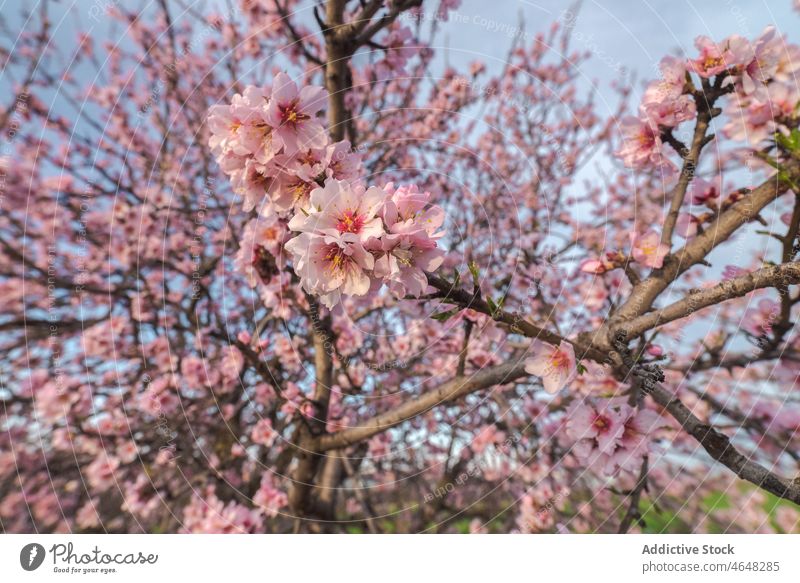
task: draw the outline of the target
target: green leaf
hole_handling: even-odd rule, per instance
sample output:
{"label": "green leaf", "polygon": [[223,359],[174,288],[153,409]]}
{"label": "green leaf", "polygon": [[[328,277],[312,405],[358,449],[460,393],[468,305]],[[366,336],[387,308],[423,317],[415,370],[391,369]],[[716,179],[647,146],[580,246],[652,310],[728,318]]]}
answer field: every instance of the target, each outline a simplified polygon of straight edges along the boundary
{"label": "green leaf", "polygon": [[800,131],[794,127],[788,136],[778,132],[775,133],[775,139],[778,145],[790,152],[796,152],[800,151]]}
{"label": "green leaf", "polygon": [[479,281],[479,272],[477,264],[473,261],[472,261],[468,264],[468,268],[472,276],[475,283],[476,285]]}
{"label": "green leaf", "polygon": [[494,317],[496,314],[498,307],[497,305],[491,297],[487,297],[487,302],[491,316]]}
{"label": "green leaf", "polygon": [[454,308],[456,309],[449,310],[445,312],[434,314],[431,317],[437,321],[444,322],[459,312],[461,308]]}

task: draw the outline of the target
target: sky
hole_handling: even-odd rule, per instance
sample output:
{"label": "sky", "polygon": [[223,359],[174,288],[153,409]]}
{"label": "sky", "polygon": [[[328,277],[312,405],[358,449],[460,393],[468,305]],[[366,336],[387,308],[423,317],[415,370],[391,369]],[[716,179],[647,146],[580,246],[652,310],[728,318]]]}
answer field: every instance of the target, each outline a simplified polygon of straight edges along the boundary
{"label": "sky", "polygon": [[[704,34],[718,39],[734,33],[755,38],[767,25],[776,25],[778,29],[793,36],[800,31],[800,14],[792,10],[792,0],[584,0],[577,2],[573,0],[463,0],[460,7],[451,13],[450,21],[441,27],[437,40],[441,48],[447,47],[447,60],[456,65],[483,58],[489,66],[502,63],[513,37],[524,21],[524,32],[532,39],[536,32],[546,30],[553,21],[569,22],[573,29],[573,47],[592,51],[596,56],[584,69],[587,80],[598,79],[602,83],[618,77],[623,69],[636,72],[638,79],[653,78],[658,60],[667,53],[678,51],[692,52],[694,37]],[[71,48],[78,28],[90,29],[96,37],[119,35],[119,30],[110,31],[104,8],[121,0],[62,0],[50,6],[55,42]],[[226,12],[227,0],[167,0],[172,7],[173,17],[179,18],[185,4],[191,4],[199,13]],[[35,10],[36,2],[28,0],[0,0],[0,10],[11,26],[24,26],[18,16],[22,8]],[[153,0],[134,1],[121,3],[127,10],[154,4]],[[320,0],[305,0],[300,3],[300,11],[310,17],[310,8]],[[425,0],[432,10],[438,1]],[[239,0],[229,0],[238,6]]]}
{"label": "sky", "polygon": [[[766,26],[775,25],[781,31],[795,37],[800,30],[800,14],[792,10],[792,0],[585,0],[579,3],[568,0],[463,0],[460,8],[453,13],[439,40],[447,47],[448,59],[454,64],[484,58],[491,71],[491,62],[502,63],[514,34],[520,29],[520,17],[524,23],[524,33],[532,38],[536,32],[546,30],[553,21],[571,23],[573,48],[590,50],[595,56],[581,71],[588,81],[597,79],[601,92],[625,70],[634,72],[640,81],[657,77],[657,62],[667,53],[694,52],[694,39],[699,35],[707,35],[717,40],[735,33],[750,38],[758,36]],[[609,111],[615,103],[610,100],[608,105]]]}

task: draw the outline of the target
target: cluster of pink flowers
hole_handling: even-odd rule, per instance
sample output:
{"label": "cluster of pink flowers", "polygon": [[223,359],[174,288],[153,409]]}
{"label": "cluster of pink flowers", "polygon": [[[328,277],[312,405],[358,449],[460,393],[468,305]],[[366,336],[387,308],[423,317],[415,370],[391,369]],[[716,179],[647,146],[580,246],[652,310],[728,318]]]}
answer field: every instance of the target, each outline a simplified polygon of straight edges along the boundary
{"label": "cluster of pink flowers", "polygon": [[213,488],[208,487],[201,497],[197,492],[191,502],[185,507],[182,522],[182,533],[232,534],[263,532],[263,518],[261,509],[251,509],[232,500],[226,504],[216,496]]}
{"label": "cluster of pink flowers", "polygon": [[610,476],[616,475],[620,470],[635,472],[639,470],[644,455],[650,451],[652,433],[665,425],[664,420],[654,411],[642,408],[637,409],[618,399],[586,399],[574,402],[568,411],[565,426],[565,434],[571,441],[572,452],[581,464]]}
{"label": "cluster of pink flowers", "polygon": [[312,190],[309,211],[294,216],[289,225],[290,229],[301,233],[286,244],[286,250],[292,255],[295,268],[306,291],[318,295],[324,305],[331,307],[339,302],[341,295],[364,296],[385,282],[398,298],[408,294],[418,297],[428,287],[425,272],[437,269],[443,261],[444,253],[436,244],[443,233],[438,230],[444,219],[443,212],[437,207],[428,208],[430,194],[413,187],[393,189],[391,183],[382,189],[328,179],[323,187]]}
{"label": "cluster of pink flowers", "polygon": [[381,188],[365,186],[360,180],[361,160],[346,141],[332,143],[318,117],[327,95],[323,88],[307,86],[300,91],[284,72],[277,74],[272,92],[251,86],[233,97],[230,105],[214,105],[207,120],[211,133],[209,144],[223,171],[229,175],[236,192],[244,197],[244,211],[257,209],[259,216],[248,223],[236,262],[252,287],[260,280],[267,284],[280,266],[280,248],[285,249],[304,289],[330,308],[339,303],[343,295],[358,297],[377,291],[384,283],[398,298],[407,295],[418,297],[428,288],[425,272],[439,268],[445,255],[436,243],[442,236],[443,210],[430,204],[430,192],[421,192],[414,186],[396,188],[390,183]]}
{"label": "cluster of pink flowers", "polygon": [[781,312],[781,304],[775,301],[767,298],[763,298],[758,301],[756,306],[747,310],[742,320],[741,325],[742,329],[753,336],[759,338],[771,335],[773,323],[777,320]]}
{"label": "cluster of pink flowers", "polygon": [[621,120],[622,145],[618,152],[626,166],[638,169],[672,164],[663,153],[662,133],[696,117],[696,105],[691,94],[694,87],[690,79],[691,72],[704,79],[722,77],[720,88],[732,87],[734,98],[730,102],[729,116],[731,121],[725,129],[729,137],[736,136],[756,144],[779,129],[781,115],[792,115],[800,95],[795,85],[789,82],[797,68],[799,47],[787,44],[773,27],[769,27],[753,42],[735,34],[717,44],[706,36],[697,37],[695,44],[699,54],[695,58],[684,60],[666,56],[660,63],[661,79],[652,82],[644,93],[638,116],[631,116]]}
{"label": "cluster of pink flowers", "polygon": [[629,237],[631,245],[630,257],[620,252],[609,252],[599,258],[590,258],[583,261],[579,266],[579,270],[586,273],[601,274],[626,266],[630,259],[643,266],[657,269],[662,267],[664,259],[669,253],[669,246],[661,242],[660,236],[655,230],[651,229],[644,233],[630,232]]}
{"label": "cluster of pink flowers", "polygon": [[685,93],[686,85],[686,64],[678,59],[669,56],[662,59],[660,66],[662,78],[651,83],[645,92],[640,108],[639,116],[627,116],[620,121],[623,143],[618,153],[628,168],[642,168],[669,164],[668,159],[663,156],[661,134],[662,128],[674,128],[684,121],[693,119],[696,113],[696,107],[691,97]]}

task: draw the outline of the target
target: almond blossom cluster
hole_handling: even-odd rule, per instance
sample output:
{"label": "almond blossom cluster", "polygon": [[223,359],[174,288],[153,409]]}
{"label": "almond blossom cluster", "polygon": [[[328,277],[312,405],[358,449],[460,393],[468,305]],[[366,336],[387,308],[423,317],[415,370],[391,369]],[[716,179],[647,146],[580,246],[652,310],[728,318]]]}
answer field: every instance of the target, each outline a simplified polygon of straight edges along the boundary
{"label": "almond blossom cluster", "polygon": [[332,308],[345,296],[361,297],[377,291],[384,283],[394,295],[419,297],[427,287],[426,272],[439,268],[445,253],[436,243],[445,233],[439,230],[444,221],[443,210],[430,204],[430,192],[420,192],[416,186],[396,187],[390,183],[382,187],[368,187],[360,180],[361,160],[346,141],[332,143],[318,117],[328,95],[323,88],[310,86],[299,89],[284,72],[277,74],[272,91],[250,86],[234,96],[229,105],[212,106],[208,119],[211,136],[208,143],[223,171],[229,176],[236,192],[244,198],[243,211],[257,210],[259,216],[247,225],[236,262],[251,286],[271,280],[285,260],[280,251],[284,248],[305,291],[318,297],[324,306]]}
{"label": "almond blossom cluster", "polygon": [[571,451],[582,465],[612,477],[621,471],[638,472],[643,458],[650,450],[653,432],[666,425],[663,418],[652,410],[641,408],[637,409],[618,399],[595,399],[587,398],[573,404],[567,412],[565,427],[565,434],[572,442]]}
{"label": "almond blossom cluster", "polygon": [[[683,60],[668,55],[660,63],[661,78],[650,83],[645,92],[637,116],[625,117],[620,123],[623,142],[617,153],[627,167],[637,169],[672,166],[663,149],[663,136],[684,122],[696,118],[695,87],[691,74],[697,75],[703,83],[704,90],[711,87],[733,94],[727,112],[731,121],[724,129],[728,137],[757,143],[783,129],[780,121],[782,117],[793,118],[800,95],[795,84],[791,82],[800,62],[797,57],[800,47],[786,43],[773,27],[769,27],[753,42],[738,35],[733,35],[718,43],[705,36],[698,37],[695,42],[698,53],[697,57]],[[717,78],[715,86],[706,80]]]}
{"label": "almond blossom cluster", "polygon": [[629,256],[619,252],[610,252],[597,259],[591,258],[584,260],[579,267],[580,271],[587,273],[602,274],[618,268],[624,268],[629,261],[633,261],[645,267],[657,269],[662,267],[664,259],[669,254],[669,246],[661,242],[660,236],[655,230],[651,229],[642,234],[634,232],[629,233],[631,251]]}
{"label": "almond blossom cluster", "polygon": [[425,272],[437,269],[443,261],[444,253],[436,243],[443,233],[438,230],[445,218],[440,208],[427,208],[430,194],[420,192],[414,187],[393,189],[391,184],[384,189],[334,180],[325,181],[325,186],[312,190],[309,209],[291,220],[288,228],[301,234],[285,244],[305,290],[320,297],[321,302],[328,307],[336,306],[343,294],[351,296],[364,296],[385,282],[393,293],[399,297],[409,294],[419,298],[427,286]]}

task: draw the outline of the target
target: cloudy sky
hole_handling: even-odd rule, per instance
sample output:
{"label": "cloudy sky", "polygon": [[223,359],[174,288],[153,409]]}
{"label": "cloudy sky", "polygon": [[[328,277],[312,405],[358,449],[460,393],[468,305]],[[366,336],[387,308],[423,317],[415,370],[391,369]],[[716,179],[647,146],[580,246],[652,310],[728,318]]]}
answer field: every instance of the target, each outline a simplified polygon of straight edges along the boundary
{"label": "cloudy sky", "polygon": [[640,80],[654,77],[655,66],[663,55],[674,51],[692,52],[694,39],[699,35],[707,35],[718,40],[733,33],[755,38],[767,25],[774,25],[783,32],[791,34],[800,29],[800,14],[793,11],[791,0],[587,0],[579,3],[568,0],[464,0],[461,6],[452,16],[439,40],[447,46],[451,63],[483,57],[488,62],[503,62],[511,39],[524,21],[524,32],[532,37],[536,32],[544,30],[555,20],[573,22],[573,47],[589,50],[596,55],[582,70],[587,80],[598,79],[601,86],[618,76],[623,69],[633,71]]}

